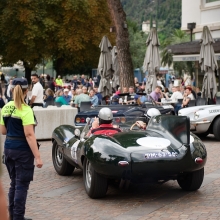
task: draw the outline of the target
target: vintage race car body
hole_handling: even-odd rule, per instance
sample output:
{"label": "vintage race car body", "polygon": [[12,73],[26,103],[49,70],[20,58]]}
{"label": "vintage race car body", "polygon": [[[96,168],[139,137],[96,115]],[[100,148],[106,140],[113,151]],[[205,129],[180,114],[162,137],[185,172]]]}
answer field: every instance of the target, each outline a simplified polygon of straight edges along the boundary
{"label": "vintage race car body", "polygon": [[79,112],[78,113],[75,118],[75,122],[74,120],[76,126],[85,126],[87,117],[93,118],[98,116],[98,113],[101,108],[106,107],[110,108],[112,111],[114,119],[115,117],[115,122],[121,126],[119,127],[130,127],[134,122],[138,120],[145,121],[146,118],[145,118],[144,114],[148,109],[153,108],[157,108],[161,113],[162,114],[174,114],[174,110],[172,105],[165,105],[161,106],[159,105],[155,105],[150,102],[142,106],[134,105],[115,105],[99,106],[95,108],[91,108],[90,110]]}
{"label": "vintage race car body", "polygon": [[52,156],[55,170],[61,175],[70,175],[76,167],[83,170],[84,182],[86,191],[91,198],[96,198],[105,196],[107,189],[108,179],[118,179],[122,188],[125,183],[142,181],[153,182],[173,180],[177,180],[180,186],[186,190],[197,190],[202,184],[204,173],[204,167],[207,157],[205,146],[197,136],[190,134],[189,121],[188,117],[181,117],[161,115],[151,119],[146,131],[127,131],[121,132],[112,136],[95,135],[85,139],[85,135],[88,131],[88,126],[80,128],[81,135],[79,137],[79,129],[68,125],[62,125],[55,129],[52,136],[53,144]]}
{"label": "vintage race car body", "polygon": [[205,137],[209,134],[214,134],[215,138],[220,141],[220,105],[205,105],[203,106],[198,106],[181,109],[178,114],[182,116],[188,116],[190,119],[190,127],[192,132],[201,137]]}

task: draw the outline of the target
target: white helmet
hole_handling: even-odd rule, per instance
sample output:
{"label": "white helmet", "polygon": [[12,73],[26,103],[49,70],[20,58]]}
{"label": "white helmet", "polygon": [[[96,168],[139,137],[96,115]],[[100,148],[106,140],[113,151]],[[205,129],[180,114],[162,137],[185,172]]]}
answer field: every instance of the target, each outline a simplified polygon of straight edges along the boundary
{"label": "white helmet", "polygon": [[151,117],[161,115],[160,111],[158,109],[154,108],[149,108],[151,109],[147,110],[147,113],[144,114],[149,120]]}
{"label": "white helmet", "polygon": [[98,116],[100,119],[107,121],[109,121],[113,119],[113,115],[111,110],[112,109],[105,107],[101,109],[100,110]]}

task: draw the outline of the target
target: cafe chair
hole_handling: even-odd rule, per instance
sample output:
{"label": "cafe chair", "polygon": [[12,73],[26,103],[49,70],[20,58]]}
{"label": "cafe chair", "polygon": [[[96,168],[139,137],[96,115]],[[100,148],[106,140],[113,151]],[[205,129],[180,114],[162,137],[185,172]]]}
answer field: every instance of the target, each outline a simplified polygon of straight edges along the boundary
{"label": "cafe chair", "polygon": [[188,107],[191,107],[196,105],[196,100],[190,100],[188,104]]}
{"label": "cafe chair", "polygon": [[216,105],[220,105],[220,97],[216,97]]}
{"label": "cafe chair", "polygon": [[90,110],[91,106],[91,101],[82,101],[80,104],[80,111],[85,111]]}
{"label": "cafe chair", "polygon": [[206,98],[202,98],[200,97],[196,99],[196,106],[200,106],[208,104],[207,103],[207,102]]}

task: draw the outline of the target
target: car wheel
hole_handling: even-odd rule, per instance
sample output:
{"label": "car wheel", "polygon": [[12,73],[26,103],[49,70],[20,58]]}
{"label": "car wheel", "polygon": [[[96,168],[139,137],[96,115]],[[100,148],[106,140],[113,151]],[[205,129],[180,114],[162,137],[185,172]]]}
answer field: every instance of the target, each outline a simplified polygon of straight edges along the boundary
{"label": "car wheel", "polygon": [[105,196],[107,191],[108,186],[107,179],[97,173],[96,172],[93,168],[90,162],[87,158],[85,158],[83,164],[83,178],[85,189],[90,198],[100,198]]}
{"label": "car wheel", "polygon": [[64,157],[62,152],[60,150],[56,141],[53,142],[52,153],[52,158],[54,167],[57,173],[60,175],[66,176],[67,175],[71,175],[75,167],[70,164]]}
{"label": "car wheel", "polygon": [[220,117],[218,118],[214,121],[213,128],[213,133],[215,137],[219,142],[220,140],[220,132],[219,134],[220,128]]}
{"label": "car wheel", "polygon": [[198,189],[199,189],[202,184],[204,176],[204,168],[201,169],[193,172],[187,173],[186,173],[182,175],[177,178],[177,181],[179,185],[183,190],[190,191],[194,191]]}

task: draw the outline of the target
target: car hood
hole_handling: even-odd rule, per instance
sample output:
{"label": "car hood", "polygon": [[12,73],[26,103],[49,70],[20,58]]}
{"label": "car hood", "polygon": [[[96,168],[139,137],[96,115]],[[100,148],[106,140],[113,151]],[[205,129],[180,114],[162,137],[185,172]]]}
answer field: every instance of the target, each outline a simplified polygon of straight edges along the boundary
{"label": "car hood", "polygon": [[180,110],[179,111],[178,115],[185,116],[186,116],[200,110],[203,110],[209,108],[215,107],[217,105],[205,105],[201,106],[196,106],[192,107],[184,108]]}

